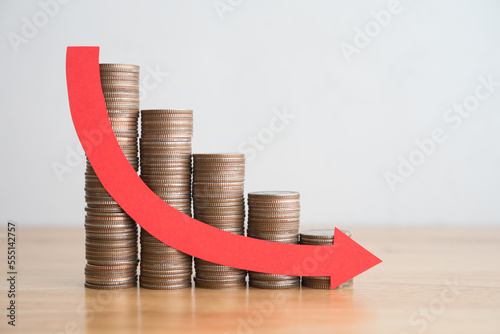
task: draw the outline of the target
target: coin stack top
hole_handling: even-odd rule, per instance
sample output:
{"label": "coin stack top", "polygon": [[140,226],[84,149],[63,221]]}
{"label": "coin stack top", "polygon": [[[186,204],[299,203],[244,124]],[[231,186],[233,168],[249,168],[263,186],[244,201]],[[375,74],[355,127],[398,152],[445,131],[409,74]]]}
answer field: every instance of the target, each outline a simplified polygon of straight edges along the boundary
{"label": "coin stack top", "polygon": [[[334,229],[312,229],[300,233],[300,244],[305,245],[313,245],[317,246],[324,245],[332,245],[334,242]],[[302,286],[310,288],[323,289],[330,289],[330,276],[303,276],[302,279]],[[352,279],[336,288],[341,288],[350,286],[354,283]],[[351,232],[346,230],[341,231],[350,237],[351,237]]]}
{"label": "coin stack top", "polygon": [[[90,288],[105,289],[111,289],[124,288],[136,286],[138,257],[137,234],[137,225],[121,208],[105,190],[87,159],[85,177],[85,192],[86,206],[85,225],[86,239],[85,246],[87,263],[85,269],[85,286]],[[138,169],[137,146],[138,128],[137,124],[139,107],[139,66],[120,64],[100,64],[100,73],[101,83],[111,125],[119,144],[128,160],[136,170]]]}
{"label": "coin stack top", "polygon": [[[293,191],[260,191],[248,193],[248,217],[247,236],[268,241],[283,243],[294,244],[298,244],[298,235],[300,220],[300,193]],[[249,272],[249,285],[253,287],[271,289],[278,289],[289,288],[299,286],[300,281],[300,277],[294,276],[280,275],[256,272]]]}
{"label": "coin stack top", "polygon": [[[244,197],[245,156],[241,154],[193,154],[193,194],[194,216],[197,220],[231,233],[244,235],[245,206]],[[246,271],[217,264],[195,258],[195,268],[196,272],[195,283],[197,287],[220,289],[242,288],[246,286]]]}
{"label": "coin stack top", "polygon": [[[140,156],[141,178],[150,189],[171,206],[191,217],[191,140],[193,133],[193,110],[155,109],[141,111],[141,124],[142,132],[140,142]],[[144,288],[157,289],[170,289],[185,288],[191,286],[192,267],[192,257],[173,248],[156,239],[145,230],[141,228],[141,253],[140,286]]]}

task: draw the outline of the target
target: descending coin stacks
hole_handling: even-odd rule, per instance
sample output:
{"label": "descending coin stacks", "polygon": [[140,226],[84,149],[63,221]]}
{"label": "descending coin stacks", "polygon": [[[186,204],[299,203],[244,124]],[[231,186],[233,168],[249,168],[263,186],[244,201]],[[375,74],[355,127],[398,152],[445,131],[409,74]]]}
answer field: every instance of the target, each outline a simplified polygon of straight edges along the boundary
{"label": "descending coin stacks", "polygon": [[[191,217],[191,141],[193,133],[193,110],[142,110],[141,117],[140,161],[141,167],[141,178],[149,188],[170,205]],[[191,286],[192,267],[192,257],[166,245],[152,236],[145,230],[141,228],[141,252],[140,283],[141,287],[153,289],[170,289],[183,288]]]}
{"label": "descending coin stacks", "polygon": [[[136,286],[138,257],[137,238],[137,225],[121,208],[106,191],[100,182],[87,158],[85,181],[86,217],[85,215],[86,249],[85,285],[90,288],[112,289],[117,288],[124,288]],[[120,146],[125,155],[134,168],[138,169],[137,147],[138,129],[137,125],[139,110],[139,66],[116,64],[100,64],[101,84],[112,128]],[[94,141],[98,141],[102,134],[92,132],[90,135]]]}
{"label": "descending coin stacks", "polygon": [[[193,196],[194,218],[219,229],[236,234],[243,235],[244,231],[245,210],[244,191],[245,156],[241,154],[193,154]],[[226,289],[246,287],[246,271],[217,264],[195,258],[195,283],[197,287],[219,289]]]}
{"label": "descending coin stacks", "polygon": [[[300,233],[300,244],[305,245],[332,245],[334,241],[334,229],[316,229],[305,231]],[[302,286],[311,288],[322,289],[330,289],[330,276],[303,276],[302,279]],[[353,285],[353,280],[351,279],[336,288],[341,288]],[[351,232],[345,230],[341,231],[350,237],[351,237]]]}
{"label": "descending coin stacks", "polygon": [[[268,241],[283,243],[294,244],[298,244],[298,238],[300,219],[300,195],[298,192],[286,191],[265,191],[261,192],[252,192],[248,194],[248,219],[247,236]],[[300,281],[300,277],[255,272],[249,271],[249,285],[258,288],[276,289],[291,288],[299,285]]]}

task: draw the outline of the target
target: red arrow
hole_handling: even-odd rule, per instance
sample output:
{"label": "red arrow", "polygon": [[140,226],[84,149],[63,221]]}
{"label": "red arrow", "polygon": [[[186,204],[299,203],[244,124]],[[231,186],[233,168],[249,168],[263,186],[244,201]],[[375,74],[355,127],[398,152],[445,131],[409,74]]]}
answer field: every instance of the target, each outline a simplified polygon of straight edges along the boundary
{"label": "red arrow", "polygon": [[315,246],[280,244],[228,233],[198,221],[174,209],[152,192],[141,180],[122,152],[112,131],[100,82],[99,65],[99,47],[68,47],[66,68],[69,103],[75,128],[82,145],[95,172],[105,188],[121,207],[142,227],[158,239],[172,247],[198,258],[232,267],[261,272],[298,276],[331,276],[331,289],[376,265],[382,261],[339,230],[335,228],[335,241],[333,246]]}

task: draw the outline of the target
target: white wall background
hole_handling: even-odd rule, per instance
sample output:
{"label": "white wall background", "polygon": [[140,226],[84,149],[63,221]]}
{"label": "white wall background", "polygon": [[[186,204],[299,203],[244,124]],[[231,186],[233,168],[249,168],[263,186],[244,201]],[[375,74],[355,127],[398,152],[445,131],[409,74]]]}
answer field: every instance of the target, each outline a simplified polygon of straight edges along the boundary
{"label": "white wall background", "polygon": [[[72,0],[53,8],[54,0],[31,1],[1,0],[0,5],[0,65],[1,123],[0,221],[11,219],[25,225],[82,225],[84,214],[84,162],[66,161],[68,154],[79,147],[68,109],[65,76],[65,52],[68,45],[96,45],[101,47],[101,62],[131,63],[141,65],[143,79],[150,71],[169,72],[168,76],[159,75],[157,80],[149,79],[156,87],[145,92],[142,108],[192,108],[195,112],[194,152],[230,152],[251,147],[247,141],[250,136],[265,136],[276,109],[293,114],[294,118],[263,147],[247,165],[246,190],[300,190],[302,198],[302,225],[349,226],[360,224],[497,224],[500,220],[499,200],[500,188],[500,87],[478,88],[483,99],[467,119],[446,122],[442,117],[454,104],[475,103],[475,89],[481,82],[479,77],[500,81],[500,4],[495,1],[401,1],[396,14],[385,27],[377,24],[372,13],[388,8],[390,1],[310,1],[221,0],[217,1],[124,1]],[[391,190],[383,174],[388,171],[397,173],[400,155],[406,159],[419,147],[413,141],[430,138],[434,128],[441,128],[446,137],[414,172]],[[355,44],[356,30],[373,29],[369,45]],[[343,42],[359,48],[349,62],[340,49]],[[55,162],[72,169],[58,177],[53,168]],[[28,31],[27,22],[38,24],[37,31]],[[214,5],[225,6],[221,19]],[[26,38],[19,44],[13,43],[12,38]]]}

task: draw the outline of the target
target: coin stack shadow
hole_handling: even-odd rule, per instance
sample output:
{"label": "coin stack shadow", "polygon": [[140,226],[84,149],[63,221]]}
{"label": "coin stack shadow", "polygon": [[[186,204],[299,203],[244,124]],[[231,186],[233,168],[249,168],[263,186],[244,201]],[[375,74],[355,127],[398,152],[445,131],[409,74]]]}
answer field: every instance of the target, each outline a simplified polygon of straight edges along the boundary
{"label": "coin stack shadow", "polygon": [[[235,234],[244,235],[245,207],[244,194],[245,154],[193,154],[193,196],[194,218],[212,226]],[[195,283],[197,287],[217,289],[229,289],[246,287],[246,271],[217,264],[195,258]],[[217,239],[211,242],[217,243]]]}
{"label": "coin stack shadow", "polygon": [[[313,230],[308,230],[300,233],[300,245],[313,245],[317,246],[322,245],[332,245],[334,242],[334,229],[317,229]],[[321,289],[330,289],[330,276],[302,276],[302,286],[310,288]],[[353,284],[353,279],[351,279],[337,287],[338,288],[342,288],[350,286]],[[351,232],[346,230],[342,230],[342,232],[351,237]]]}
{"label": "coin stack shadow", "polygon": [[[138,248],[137,243],[137,225],[122,209],[105,190],[87,159],[85,177],[85,194],[86,204],[85,227],[86,237],[85,246],[87,263],[85,269],[85,286],[89,288],[104,289],[112,289],[134,287],[137,283]],[[137,144],[138,132],[139,98],[139,66],[119,64],[100,64],[100,75],[102,88],[112,128],[122,150],[133,167],[138,170]],[[89,133],[89,141],[96,146],[104,134],[97,131]]]}
{"label": "coin stack shadow", "polygon": [[[140,159],[141,173],[141,178],[150,189],[171,206],[191,217],[191,143],[193,132],[193,110],[181,110],[157,109],[155,110],[142,110],[141,115]],[[157,289],[174,289],[190,287],[192,274],[192,257],[163,243],[141,228],[141,251],[140,286],[144,288]]]}
{"label": "coin stack shadow", "polygon": [[[300,195],[298,192],[286,191],[262,191],[248,193],[248,217],[247,236],[268,241],[291,244],[297,244],[300,221]],[[249,271],[249,285],[256,288],[275,289],[282,289],[295,287],[300,285],[300,277],[295,276],[279,275]]]}

